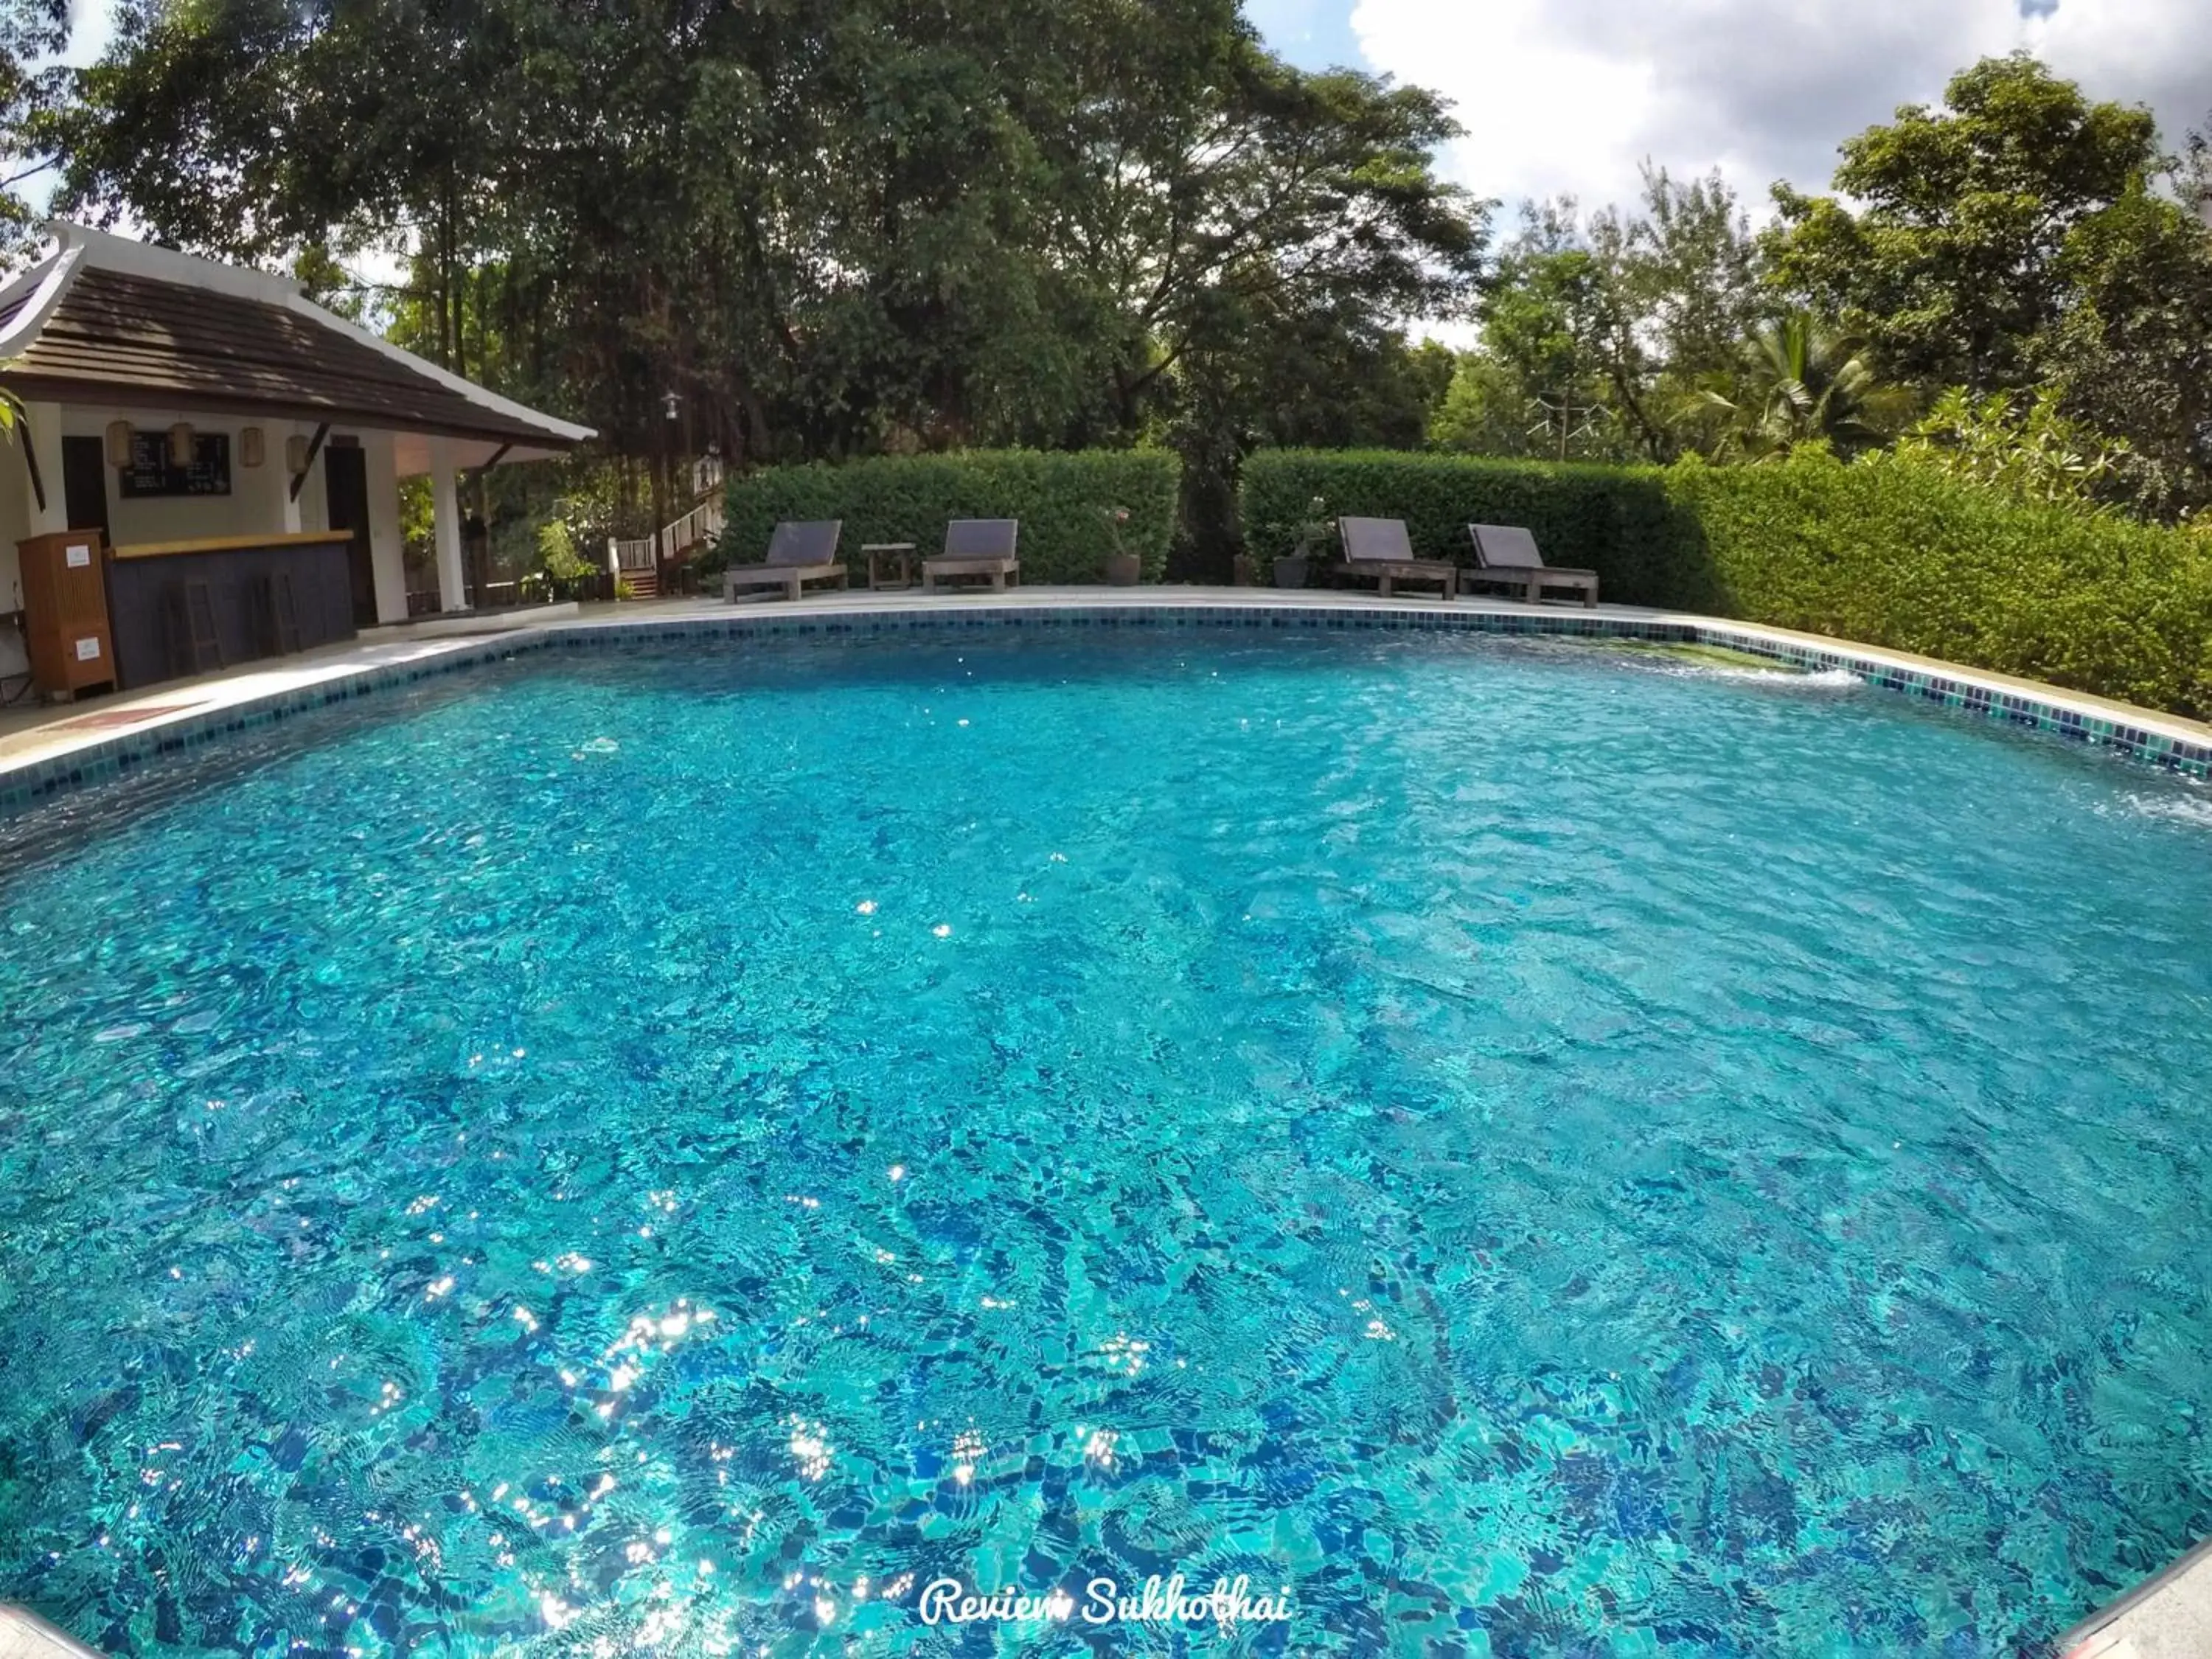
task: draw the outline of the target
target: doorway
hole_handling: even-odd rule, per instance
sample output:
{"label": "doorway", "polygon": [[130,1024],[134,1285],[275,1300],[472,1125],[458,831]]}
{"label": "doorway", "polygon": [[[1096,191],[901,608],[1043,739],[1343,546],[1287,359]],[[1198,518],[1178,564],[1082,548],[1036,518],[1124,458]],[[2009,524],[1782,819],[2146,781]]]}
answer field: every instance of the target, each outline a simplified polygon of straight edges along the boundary
{"label": "doorway", "polygon": [[373,625],[379,621],[368,520],[368,504],[364,449],[332,441],[325,449],[324,460],[329,528],[349,532],[349,558],[354,620],[357,628]]}
{"label": "doorway", "polygon": [[100,529],[103,544],[112,545],[107,500],[107,471],[104,440],[100,436],[65,435],[62,438],[63,488],[69,530]]}

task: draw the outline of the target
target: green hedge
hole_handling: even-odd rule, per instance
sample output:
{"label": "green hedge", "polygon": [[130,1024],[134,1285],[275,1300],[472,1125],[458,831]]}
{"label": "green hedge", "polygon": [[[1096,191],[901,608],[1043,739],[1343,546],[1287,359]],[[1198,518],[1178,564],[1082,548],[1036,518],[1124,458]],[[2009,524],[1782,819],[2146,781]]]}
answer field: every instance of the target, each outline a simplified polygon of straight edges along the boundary
{"label": "green hedge", "polygon": [[[1319,452],[1259,451],[1245,462],[1241,489],[1241,512],[1248,548],[1260,562],[1263,579],[1273,557],[1294,550],[1297,525],[1307,518],[1316,496],[1326,501],[1328,517],[1370,516],[1404,520],[1418,555],[1473,563],[1467,526],[1473,521],[1527,526],[1553,565],[1596,569],[1607,601],[1709,609],[1717,598],[1696,555],[1694,525],[1685,520],[1670,499],[1664,470],[1526,462],[1395,452]],[[1339,556],[1333,538],[1327,555]]]}
{"label": "green hedge", "polygon": [[1405,454],[1261,452],[1246,462],[1241,501],[1249,546],[1263,560],[1287,551],[1314,496],[1325,499],[1331,516],[1350,514],[1406,519],[1418,552],[1471,562],[1464,526],[1469,520],[1528,526],[1552,562],[1598,569],[1607,601],[1686,608],[1926,654],[2200,717],[2212,714],[2212,543],[2186,532],[2025,504],[1912,463],[1882,456],[1846,465],[1822,455],[1741,467],[1605,468]]}
{"label": "green hedge", "polygon": [[1098,509],[1125,507],[1132,514],[1121,534],[1127,549],[1141,556],[1145,580],[1158,581],[1164,571],[1181,482],[1181,460],[1169,451],[1142,449],[1060,453],[1005,450],[871,459],[841,465],[818,464],[766,469],[735,478],[728,486],[726,529],[711,568],[762,559],[778,521],[842,519],[842,551],[856,574],[866,574],[859,550],[866,543],[910,541],[924,554],[941,550],[947,520],[957,518],[1013,518],[1020,520],[1021,580],[1029,583],[1101,582],[1113,538]]}

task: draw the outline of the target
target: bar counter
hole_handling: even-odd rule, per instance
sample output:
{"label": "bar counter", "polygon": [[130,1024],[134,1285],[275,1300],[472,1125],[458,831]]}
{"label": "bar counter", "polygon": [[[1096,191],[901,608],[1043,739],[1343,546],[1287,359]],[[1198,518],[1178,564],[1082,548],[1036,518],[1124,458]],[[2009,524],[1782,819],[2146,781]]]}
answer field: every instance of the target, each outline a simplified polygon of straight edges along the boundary
{"label": "bar counter", "polygon": [[204,599],[198,616],[203,635],[210,619],[222,668],[280,654],[280,642],[270,606],[288,582],[298,639],[281,641],[282,648],[307,649],[356,636],[349,530],[125,544],[109,549],[106,567],[108,609],[118,680],[125,690],[218,669],[214,652],[192,648],[192,605]]}

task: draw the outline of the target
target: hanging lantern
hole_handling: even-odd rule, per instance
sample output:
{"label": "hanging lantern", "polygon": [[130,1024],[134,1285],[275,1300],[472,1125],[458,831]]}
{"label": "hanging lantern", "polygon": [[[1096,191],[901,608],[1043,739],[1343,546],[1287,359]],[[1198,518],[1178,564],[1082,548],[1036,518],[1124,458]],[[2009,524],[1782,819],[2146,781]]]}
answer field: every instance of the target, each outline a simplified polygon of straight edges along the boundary
{"label": "hanging lantern", "polygon": [[188,467],[195,458],[195,431],[190,422],[180,422],[172,425],[167,433],[170,465],[178,468]]}
{"label": "hanging lantern", "polygon": [[123,419],[109,422],[105,430],[106,460],[110,467],[118,471],[125,470],[132,465],[135,433],[131,423]]}
{"label": "hanging lantern", "polygon": [[303,435],[295,434],[288,438],[286,445],[286,463],[289,472],[295,477],[305,476],[310,465],[308,440]]}
{"label": "hanging lantern", "polygon": [[264,440],[263,429],[258,427],[250,426],[241,429],[240,435],[240,459],[242,465],[248,468],[258,468],[264,463]]}

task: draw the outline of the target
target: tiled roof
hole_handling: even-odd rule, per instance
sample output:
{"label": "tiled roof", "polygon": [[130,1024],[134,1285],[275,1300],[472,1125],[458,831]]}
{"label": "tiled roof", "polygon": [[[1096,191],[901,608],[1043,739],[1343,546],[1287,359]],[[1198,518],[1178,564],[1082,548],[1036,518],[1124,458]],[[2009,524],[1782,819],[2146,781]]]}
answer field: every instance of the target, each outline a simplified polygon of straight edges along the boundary
{"label": "tiled roof", "polygon": [[[308,302],[282,281],[70,228],[64,228],[64,252],[0,296],[0,336],[5,336],[0,382],[26,399],[219,410],[489,441],[539,450],[568,449],[589,431],[493,396],[360,331]],[[59,295],[46,292],[45,278],[58,272]],[[155,270],[118,269],[126,259]]]}

